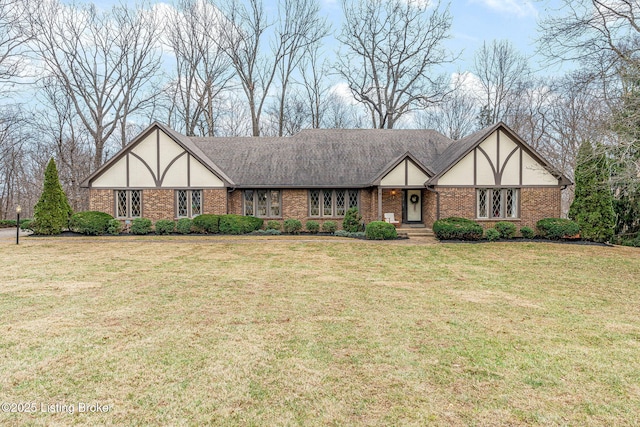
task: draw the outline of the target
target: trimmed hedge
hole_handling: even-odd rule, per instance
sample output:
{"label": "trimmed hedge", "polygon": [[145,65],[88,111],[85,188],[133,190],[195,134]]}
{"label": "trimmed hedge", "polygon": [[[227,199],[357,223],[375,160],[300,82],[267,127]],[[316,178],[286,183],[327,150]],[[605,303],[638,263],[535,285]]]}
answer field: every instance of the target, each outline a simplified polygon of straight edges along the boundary
{"label": "trimmed hedge", "polygon": [[158,220],[155,224],[155,233],[159,235],[167,235],[173,232],[174,232],[176,225],[174,221],[172,220]]}
{"label": "trimmed hedge", "polygon": [[334,221],[326,221],[322,224],[321,228],[323,232],[331,233],[335,233],[337,229],[337,223]]}
{"label": "trimmed hedge", "polygon": [[302,228],[302,224],[299,220],[293,219],[288,219],[284,221],[284,232],[292,234],[299,234],[299,233]]}
{"label": "trimmed hedge", "polygon": [[507,239],[511,239],[515,237],[516,231],[516,227],[513,223],[505,221],[496,222],[494,227],[496,231],[498,231],[500,238]]}
{"label": "trimmed hedge", "polygon": [[365,235],[367,239],[374,240],[388,240],[397,238],[397,233],[396,229],[394,225],[383,221],[373,221],[368,223],[365,230]]}
{"label": "trimmed hedge", "polygon": [[489,241],[495,241],[499,240],[501,236],[501,232],[499,231],[495,228],[490,228],[485,231],[485,238]]}
{"label": "trimmed hedge", "polygon": [[192,229],[192,220],[188,218],[182,218],[180,219],[179,219],[176,225],[176,231],[181,234],[190,234]]}
{"label": "trimmed hedge", "polygon": [[441,240],[480,240],[483,235],[483,230],[481,226],[475,222],[466,218],[454,217],[450,217],[435,221],[433,227],[433,231],[437,238]]}
{"label": "trimmed hedge", "polygon": [[308,231],[315,234],[316,233],[318,233],[320,229],[320,226],[318,222],[316,221],[311,220],[306,222],[305,226],[307,230]]}
{"label": "trimmed hedge", "polygon": [[204,233],[215,234],[219,232],[220,215],[208,214],[203,214],[196,217],[192,220],[192,226],[195,231],[199,233]]}
{"label": "trimmed hedge", "polygon": [[223,234],[229,234],[233,235],[246,234],[262,228],[264,221],[265,220],[251,216],[246,216],[231,214],[219,216],[219,232]]}
{"label": "trimmed hedge", "polygon": [[115,219],[110,220],[108,224],[107,231],[108,234],[112,235],[116,235],[120,234],[123,228],[123,224],[120,220],[113,218]]}
{"label": "trimmed hedge", "polygon": [[103,212],[95,211],[86,211],[82,212],[78,212],[72,215],[69,222],[69,230],[86,235],[102,235],[108,233],[109,222],[114,219],[113,216]]}
{"label": "trimmed hedge", "polygon": [[534,238],[535,237],[535,233],[533,229],[529,227],[525,226],[524,226],[520,228],[520,234],[521,234],[523,238],[530,239]]}
{"label": "trimmed hedge", "polygon": [[576,236],[580,231],[578,224],[568,219],[560,218],[545,218],[540,220],[536,224],[536,228],[539,236],[547,239],[554,240]]}
{"label": "trimmed hedge", "polygon": [[268,230],[281,230],[282,226],[282,225],[279,221],[273,220],[269,220],[271,221],[267,221],[265,229]]}
{"label": "trimmed hedge", "polygon": [[150,233],[152,229],[152,221],[147,218],[136,218],[131,222],[130,232],[137,235],[145,235]]}

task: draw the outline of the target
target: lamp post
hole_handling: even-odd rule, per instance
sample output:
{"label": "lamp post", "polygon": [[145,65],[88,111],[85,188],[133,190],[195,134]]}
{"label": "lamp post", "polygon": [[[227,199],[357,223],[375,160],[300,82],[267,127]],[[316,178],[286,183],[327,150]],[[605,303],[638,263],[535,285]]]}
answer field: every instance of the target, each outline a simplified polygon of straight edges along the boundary
{"label": "lamp post", "polygon": [[20,222],[20,217],[21,209],[20,205],[17,205],[16,208],[17,221],[16,226],[16,243],[18,246],[19,242]]}

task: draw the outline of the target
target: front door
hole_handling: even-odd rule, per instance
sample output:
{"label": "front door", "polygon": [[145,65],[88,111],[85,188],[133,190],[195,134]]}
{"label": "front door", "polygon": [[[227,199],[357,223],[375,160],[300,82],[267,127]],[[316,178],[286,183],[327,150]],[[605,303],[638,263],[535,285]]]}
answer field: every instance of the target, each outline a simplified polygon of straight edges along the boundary
{"label": "front door", "polygon": [[404,206],[405,214],[403,217],[406,223],[422,223],[422,202],[421,197],[422,191],[419,189],[416,190],[405,190],[405,202]]}

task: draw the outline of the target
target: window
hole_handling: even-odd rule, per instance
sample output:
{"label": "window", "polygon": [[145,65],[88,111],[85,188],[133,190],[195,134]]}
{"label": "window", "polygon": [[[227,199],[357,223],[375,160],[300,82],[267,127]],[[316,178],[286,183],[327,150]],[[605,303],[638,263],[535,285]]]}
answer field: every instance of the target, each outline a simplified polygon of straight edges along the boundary
{"label": "window", "polygon": [[141,195],[141,190],[118,190],[116,193],[116,218],[134,218],[141,217],[142,206]]}
{"label": "window", "polygon": [[176,190],[176,217],[194,217],[200,215],[202,212],[202,190]]}
{"label": "window", "polygon": [[518,205],[517,201],[519,190],[513,188],[477,189],[477,218],[518,218]]}
{"label": "window", "polygon": [[338,189],[334,190],[328,189],[322,190],[309,190],[309,217],[341,217],[345,216],[347,210],[352,207],[358,207],[358,190],[352,190]]}
{"label": "window", "polygon": [[244,190],[243,195],[243,209],[244,215],[249,215],[259,217],[281,217],[281,190],[261,190]]}

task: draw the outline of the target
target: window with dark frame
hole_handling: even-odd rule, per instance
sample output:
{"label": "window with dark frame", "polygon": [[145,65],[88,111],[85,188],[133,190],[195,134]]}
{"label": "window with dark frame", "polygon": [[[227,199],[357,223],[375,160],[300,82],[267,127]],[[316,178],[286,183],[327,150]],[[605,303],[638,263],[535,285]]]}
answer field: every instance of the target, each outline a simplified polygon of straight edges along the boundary
{"label": "window with dark frame", "polygon": [[272,217],[276,218],[281,217],[281,190],[259,189],[257,190],[243,190],[243,212],[245,216],[268,217]]}
{"label": "window with dark frame", "polygon": [[200,215],[202,212],[202,190],[176,190],[176,217],[181,218],[191,218]]}
{"label": "window with dark frame", "polygon": [[321,190],[309,190],[309,217],[344,217],[348,209],[354,207],[358,207],[358,190],[348,189],[325,189]]}
{"label": "window with dark frame", "polygon": [[116,218],[136,218],[141,217],[142,209],[141,190],[116,190]]}
{"label": "window with dark frame", "polygon": [[477,217],[486,219],[503,218],[507,219],[512,218],[518,218],[518,201],[519,189],[513,188],[498,188],[490,189],[477,189]]}

